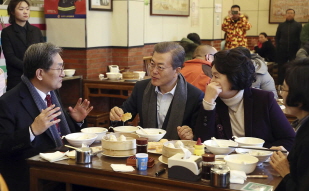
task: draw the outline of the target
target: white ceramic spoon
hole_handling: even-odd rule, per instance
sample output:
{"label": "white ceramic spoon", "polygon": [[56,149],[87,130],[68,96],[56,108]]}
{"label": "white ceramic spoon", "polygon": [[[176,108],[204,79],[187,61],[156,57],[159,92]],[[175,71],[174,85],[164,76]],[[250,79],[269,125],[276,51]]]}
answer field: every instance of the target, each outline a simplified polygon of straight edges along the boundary
{"label": "white ceramic spoon", "polygon": [[222,147],[214,136],[213,138],[212,136],[211,140],[212,140],[219,146],[217,147]]}

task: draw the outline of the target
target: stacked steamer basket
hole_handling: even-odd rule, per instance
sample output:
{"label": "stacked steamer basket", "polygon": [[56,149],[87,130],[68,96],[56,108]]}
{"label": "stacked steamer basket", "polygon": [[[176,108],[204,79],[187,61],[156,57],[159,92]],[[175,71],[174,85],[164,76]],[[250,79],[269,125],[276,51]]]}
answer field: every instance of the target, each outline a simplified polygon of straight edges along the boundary
{"label": "stacked steamer basket", "polygon": [[139,80],[139,73],[129,72],[123,72],[122,75],[123,80]]}
{"label": "stacked steamer basket", "polygon": [[[114,157],[128,157],[136,154],[136,138],[139,138],[139,136],[135,134],[131,133],[124,133],[118,132],[113,134],[118,139],[116,140],[110,140],[107,135],[105,138],[103,138],[101,142],[102,144],[103,155]],[[126,140],[122,141],[123,140],[119,140],[121,135],[125,136],[126,138]]]}
{"label": "stacked steamer basket", "polygon": [[[170,144],[174,144],[174,145],[178,142],[176,141],[168,141],[163,144],[162,155],[162,159],[166,164],[169,158],[173,156],[178,153],[183,153],[183,150],[180,148],[171,148],[167,146]],[[186,148],[193,153],[194,149],[194,145],[196,145],[196,141],[186,140],[177,140],[183,143],[184,147],[185,148]]]}

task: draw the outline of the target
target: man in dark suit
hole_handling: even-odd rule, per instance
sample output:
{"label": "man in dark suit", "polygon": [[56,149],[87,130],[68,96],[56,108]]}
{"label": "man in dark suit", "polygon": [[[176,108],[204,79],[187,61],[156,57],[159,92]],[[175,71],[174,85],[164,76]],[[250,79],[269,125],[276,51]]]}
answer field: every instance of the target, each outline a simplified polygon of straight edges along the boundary
{"label": "man in dark suit", "polygon": [[69,115],[63,110],[56,94],[55,90],[61,87],[62,83],[64,64],[59,54],[61,49],[50,43],[39,43],[31,46],[27,49],[24,59],[24,74],[22,77],[22,82],[5,94],[0,99],[0,171],[8,185],[10,190],[29,190],[29,170],[25,159],[46,151],[60,148],[63,144],[60,136],[79,131],[83,125],[83,121],[93,107],[90,107],[89,102],[80,98],[74,108],[69,107]]}
{"label": "man in dark suit", "polygon": [[184,49],[177,43],[171,42],[163,42],[155,45],[152,59],[149,65],[149,68],[151,79],[141,81],[137,82],[130,97],[125,101],[121,107],[115,107],[111,109],[110,116],[111,121],[120,121],[121,116],[126,112],[131,112],[134,118],[138,113],[140,118],[140,125],[144,128],[161,128],[166,130],[166,134],[163,138],[172,139],[192,139],[192,129],[195,125],[197,115],[204,93],[197,88],[186,82],[185,78],[180,73],[184,61],[185,53]]}

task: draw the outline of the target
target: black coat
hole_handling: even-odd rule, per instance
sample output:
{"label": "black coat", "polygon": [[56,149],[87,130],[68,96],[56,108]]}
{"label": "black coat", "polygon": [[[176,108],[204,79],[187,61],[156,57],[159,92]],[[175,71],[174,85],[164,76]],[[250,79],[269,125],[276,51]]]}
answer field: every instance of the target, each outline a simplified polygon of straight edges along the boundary
{"label": "black coat", "polygon": [[269,40],[263,43],[261,48],[260,48],[257,46],[254,47],[255,53],[257,53],[262,57],[266,60],[264,61],[271,62],[275,62],[275,60],[276,56],[275,58],[276,53],[275,48],[271,41]]}
{"label": "black coat", "polygon": [[[183,117],[182,125],[187,125],[193,129],[195,126],[195,124],[199,109],[201,105],[204,94],[203,92],[194,86],[188,83],[187,84],[187,98],[184,116]],[[148,79],[149,80],[144,80],[137,82],[130,97],[125,101],[121,107],[124,111],[124,112],[128,112],[132,113],[132,120],[137,115],[135,114],[139,114],[140,119],[140,123],[139,125],[143,127],[143,122],[148,119],[143,119],[142,112],[142,105],[144,93],[144,91],[146,87],[150,80]],[[171,110],[171,106],[167,113],[165,120],[163,124],[162,129],[166,129]]]}
{"label": "black coat", "polygon": [[7,90],[11,89],[15,86],[21,81],[21,77],[23,73],[23,60],[24,54],[28,47],[33,44],[45,41],[39,28],[31,25],[27,21],[26,25],[27,29],[27,36],[25,40],[20,31],[19,26],[15,23],[3,29],[1,35],[1,42],[4,56],[6,60],[7,74],[8,75],[7,82]]}
{"label": "black coat", "polygon": [[[28,89],[24,83],[20,83],[14,88],[0,97],[0,168],[0,172],[8,185],[10,191],[21,190],[25,191],[28,190],[29,184],[29,169],[25,159],[36,155],[40,153],[55,149],[55,144],[49,131],[46,131],[40,135],[36,136],[34,140],[30,143],[30,138],[29,127],[40,113]],[[67,122],[72,133],[78,131],[82,128],[65,112],[64,112]],[[83,123],[83,127],[87,126]],[[58,98],[60,103],[61,100]]]}
{"label": "black coat", "polygon": [[[300,47],[301,43],[300,38],[300,34],[302,29],[302,25],[294,20],[290,20],[292,21],[286,21],[282,23],[280,23],[277,29],[276,36],[275,36],[277,51],[280,53],[287,53],[291,55],[295,58],[296,53]],[[281,55],[276,55],[279,56]]]}
{"label": "black coat", "polygon": [[296,135],[295,142],[292,148],[292,149],[287,157],[290,165],[290,174],[286,175],[280,183],[276,189],[276,190],[281,191],[308,191],[309,189],[309,167],[308,163],[309,153],[309,120],[307,120],[299,129]]}

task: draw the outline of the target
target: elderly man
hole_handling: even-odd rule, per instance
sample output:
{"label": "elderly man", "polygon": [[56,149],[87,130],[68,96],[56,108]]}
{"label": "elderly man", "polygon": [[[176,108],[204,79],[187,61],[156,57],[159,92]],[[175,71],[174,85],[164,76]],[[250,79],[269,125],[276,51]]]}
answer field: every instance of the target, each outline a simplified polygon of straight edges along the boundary
{"label": "elderly man", "polygon": [[149,68],[151,79],[141,81],[137,82],[130,97],[125,101],[121,107],[115,107],[110,110],[110,121],[119,121],[124,112],[131,112],[134,118],[137,113],[140,117],[140,125],[144,128],[161,128],[166,130],[167,132],[164,137],[168,139],[192,139],[192,129],[195,125],[196,118],[204,93],[197,88],[188,83],[180,73],[181,68],[183,64],[185,55],[184,49],[177,43],[173,42],[163,42],[155,45],[152,59],[149,65]]}
{"label": "elderly man", "polygon": [[93,107],[89,107],[89,101],[80,98],[74,108],[69,107],[69,116],[62,108],[55,91],[62,86],[62,78],[65,76],[63,71],[64,67],[64,63],[59,54],[61,49],[50,43],[38,43],[29,47],[25,53],[24,60],[24,73],[22,77],[22,82],[5,94],[0,99],[0,171],[8,185],[10,191],[25,190],[29,190],[29,170],[25,159],[46,151],[58,148],[63,145],[61,136],[81,130],[80,129],[83,121]]}
{"label": "elderly man", "polygon": [[186,81],[203,91],[204,93],[207,85],[210,81],[212,77],[211,70],[211,63],[214,59],[214,55],[217,51],[215,48],[209,45],[201,45],[196,48],[196,49],[193,55],[194,59],[186,61],[184,64],[184,68],[181,71],[182,75],[185,77]]}
{"label": "elderly man", "polygon": [[251,29],[251,25],[248,21],[245,15],[240,14],[240,6],[238,5],[233,5],[230,10],[227,17],[224,20],[222,24],[222,30],[227,33],[226,34],[226,43],[225,45],[226,49],[231,49],[236,47],[241,46],[247,47],[247,44],[246,31]]}
{"label": "elderly man", "polygon": [[286,12],[286,21],[282,23],[280,23],[277,29],[275,38],[277,51],[278,74],[278,83],[282,86],[285,74],[285,66],[284,66],[286,63],[295,59],[297,51],[299,50],[301,44],[300,39],[300,34],[302,29],[302,25],[294,20],[295,15],[295,11],[292,9],[287,9]]}

